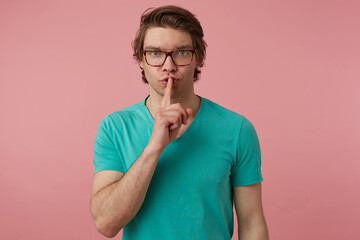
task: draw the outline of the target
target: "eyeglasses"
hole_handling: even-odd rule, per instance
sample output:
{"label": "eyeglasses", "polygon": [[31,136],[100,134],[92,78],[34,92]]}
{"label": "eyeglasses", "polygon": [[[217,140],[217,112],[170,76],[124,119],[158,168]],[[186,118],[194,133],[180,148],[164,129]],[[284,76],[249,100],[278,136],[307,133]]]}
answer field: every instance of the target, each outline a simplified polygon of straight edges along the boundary
{"label": "eyeglasses", "polygon": [[179,50],[168,52],[164,51],[150,50],[144,50],[143,53],[145,60],[147,64],[154,67],[158,67],[163,66],[168,56],[172,57],[171,58],[173,63],[177,66],[186,66],[191,64],[193,58],[193,54],[197,51],[193,50]]}

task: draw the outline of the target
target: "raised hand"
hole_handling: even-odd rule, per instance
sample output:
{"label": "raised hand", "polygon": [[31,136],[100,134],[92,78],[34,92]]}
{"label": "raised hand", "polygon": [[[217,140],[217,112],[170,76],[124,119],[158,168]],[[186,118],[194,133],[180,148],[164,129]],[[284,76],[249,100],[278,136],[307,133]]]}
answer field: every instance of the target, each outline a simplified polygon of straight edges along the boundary
{"label": "raised hand", "polygon": [[187,121],[192,112],[191,108],[184,109],[180,103],[171,104],[171,98],[173,82],[173,78],[169,78],[165,91],[161,106],[155,116],[153,129],[151,137],[148,145],[156,149],[161,151],[171,142],[176,139],[182,124],[187,124]]}

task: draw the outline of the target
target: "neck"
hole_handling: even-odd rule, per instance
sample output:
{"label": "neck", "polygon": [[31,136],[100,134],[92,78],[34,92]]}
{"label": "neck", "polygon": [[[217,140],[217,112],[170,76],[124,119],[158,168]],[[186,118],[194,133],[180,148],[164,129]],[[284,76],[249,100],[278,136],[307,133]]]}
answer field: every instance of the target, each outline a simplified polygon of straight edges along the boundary
{"label": "neck", "polygon": [[[171,104],[178,103],[182,104],[181,105],[184,109],[189,108],[191,108],[193,113],[190,117],[190,119],[193,119],[197,113],[200,107],[200,98],[194,93],[193,93],[188,96],[181,98],[171,98]],[[159,109],[160,108],[163,97],[164,96],[154,95],[157,97],[154,97],[150,92],[150,95],[146,100],[145,104],[149,110],[150,113],[154,120],[155,115]]]}

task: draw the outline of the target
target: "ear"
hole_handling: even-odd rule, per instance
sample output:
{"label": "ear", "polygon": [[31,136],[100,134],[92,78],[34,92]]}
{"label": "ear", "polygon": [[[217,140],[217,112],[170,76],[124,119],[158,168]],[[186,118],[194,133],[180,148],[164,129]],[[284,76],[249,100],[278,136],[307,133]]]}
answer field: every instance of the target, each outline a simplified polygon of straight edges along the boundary
{"label": "ear", "polygon": [[201,66],[200,66],[198,61],[197,60],[196,55],[193,60],[194,62],[195,60],[195,66],[199,68],[201,68]]}
{"label": "ear", "polygon": [[144,64],[143,60],[142,60],[138,62],[140,68],[143,69],[144,68]]}

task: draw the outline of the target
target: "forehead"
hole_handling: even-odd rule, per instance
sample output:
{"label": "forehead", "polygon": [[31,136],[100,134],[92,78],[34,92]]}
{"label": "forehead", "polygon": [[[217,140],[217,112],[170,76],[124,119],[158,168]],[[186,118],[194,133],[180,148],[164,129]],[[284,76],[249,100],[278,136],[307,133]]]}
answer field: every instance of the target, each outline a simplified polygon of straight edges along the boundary
{"label": "forehead", "polygon": [[152,27],[147,30],[144,39],[144,43],[143,50],[150,47],[154,47],[158,48],[162,50],[170,51],[185,46],[193,47],[191,35],[185,31],[167,27]]}

